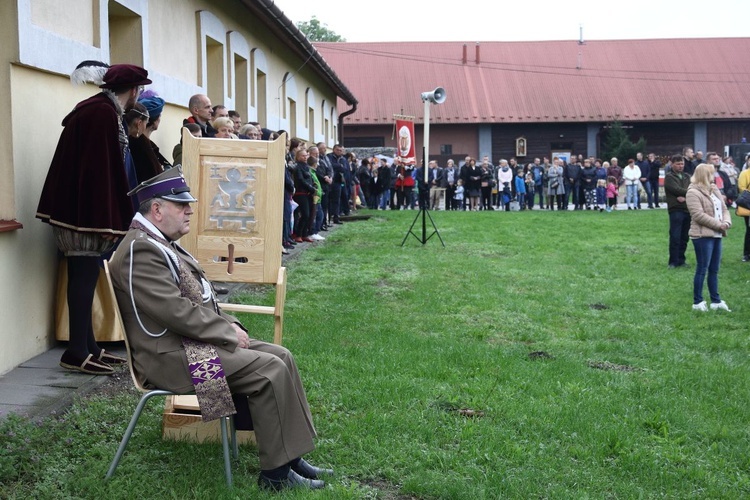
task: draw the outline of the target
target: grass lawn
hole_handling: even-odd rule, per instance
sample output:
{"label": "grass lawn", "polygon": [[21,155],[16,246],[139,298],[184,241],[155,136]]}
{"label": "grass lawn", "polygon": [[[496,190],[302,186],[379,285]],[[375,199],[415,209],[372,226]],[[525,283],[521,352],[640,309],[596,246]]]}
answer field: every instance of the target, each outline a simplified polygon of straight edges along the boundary
{"label": "grass lawn", "polygon": [[[667,215],[665,210],[631,212],[431,212],[447,247],[434,236],[424,247],[412,237],[399,246],[416,212],[373,212],[370,221],[348,223],[290,263],[284,342],[296,355],[320,435],[311,462],[335,467],[337,475],[324,492],[288,494],[283,498],[686,498],[737,498],[750,496],[750,363],[747,325],[750,264],[740,262],[744,225],[739,217],[725,242],[719,288],[733,313],[692,312],[692,270],[667,270]],[[253,449],[241,449],[233,491],[225,487],[219,446],[164,442],[160,438],[160,407],[157,403],[145,414],[112,481],[102,481],[138,397],[132,389],[113,396],[85,398],[64,415],[34,425],[12,417],[0,423],[0,498],[229,498],[266,497],[256,489],[257,457]],[[244,322],[270,339],[273,326],[267,317],[251,317]],[[247,302],[271,301],[267,296],[251,296]],[[688,263],[695,264],[693,248],[688,246]]]}

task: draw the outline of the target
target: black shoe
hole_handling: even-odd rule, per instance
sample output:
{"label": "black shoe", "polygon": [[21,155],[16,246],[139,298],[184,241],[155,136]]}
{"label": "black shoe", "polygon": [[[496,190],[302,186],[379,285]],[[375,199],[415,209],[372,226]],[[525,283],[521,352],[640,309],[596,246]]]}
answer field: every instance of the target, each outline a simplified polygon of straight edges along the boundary
{"label": "black shoe", "polygon": [[339,220],[335,220],[334,223],[334,224],[338,224],[339,225],[343,224],[343,221]]}
{"label": "black shoe", "polygon": [[230,291],[229,290],[228,288],[222,286],[214,285],[214,289],[217,294],[226,294]]}
{"label": "black shoe", "polygon": [[322,476],[332,476],[334,473],[333,469],[327,469],[315,467],[304,460],[301,457],[296,464],[291,465],[291,470],[298,474],[300,476],[307,479],[316,480],[321,479]]}
{"label": "black shoe", "polygon": [[750,255],[744,255],[742,258],[742,262],[746,262],[750,261]]}
{"label": "black shoe", "polygon": [[259,476],[258,481],[258,486],[262,489],[278,491],[295,488],[320,489],[325,488],[325,482],[318,480],[313,480],[304,478],[292,470],[290,468],[288,475],[282,479],[273,479],[266,477],[262,472]]}

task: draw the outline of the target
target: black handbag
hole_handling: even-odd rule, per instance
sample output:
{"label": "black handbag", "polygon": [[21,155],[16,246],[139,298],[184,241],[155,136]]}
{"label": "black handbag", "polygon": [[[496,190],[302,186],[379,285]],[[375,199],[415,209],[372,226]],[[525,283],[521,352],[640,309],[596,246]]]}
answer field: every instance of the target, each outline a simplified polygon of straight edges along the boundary
{"label": "black handbag", "polygon": [[739,206],[748,209],[750,209],[750,191],[746,190],[744,190],[735,201],[738,207]]}

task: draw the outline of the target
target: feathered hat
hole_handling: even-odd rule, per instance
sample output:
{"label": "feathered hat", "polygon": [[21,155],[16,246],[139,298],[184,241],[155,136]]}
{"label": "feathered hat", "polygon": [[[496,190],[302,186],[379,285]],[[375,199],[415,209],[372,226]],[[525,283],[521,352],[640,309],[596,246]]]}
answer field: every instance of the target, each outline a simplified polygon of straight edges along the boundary
{"label": "feathered hat", "polygon": [[97,85],[101,85],[104,83],[103,79],[110,66],[104,62],[92,60],[87,60],[80,63],[70,75],[71,82],[75,85],[82,85],[88,83],[93,83]]}

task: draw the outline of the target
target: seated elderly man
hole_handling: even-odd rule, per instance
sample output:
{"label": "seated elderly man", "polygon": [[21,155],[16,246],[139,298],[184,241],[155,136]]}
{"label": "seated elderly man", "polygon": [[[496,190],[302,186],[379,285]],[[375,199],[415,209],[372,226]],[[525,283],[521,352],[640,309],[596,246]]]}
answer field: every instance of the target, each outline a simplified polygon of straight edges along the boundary
{"label": "seated elderly man", "polygon": [[178,168],[172,168],[141,184],[130,193],[137,196],[139,209],[111,262],[111,275],[132,353],[134,368],[146,386],[169,390],[179,393],[196,392],[204,422],[248,409],[256,432],[261,469],[258,483],[261,488],[277,490],[296,487],[316,489],[325,487],[321,477],[334,471],[312,466],[300,457],[314,449],[313,440],[316,434],[305,393],[293,356],[283,347],[251,339],[237,319],[222,312],[218,306],[211,286],[195,259],[174,241],[190,231],[191,202],[196,202]]}

